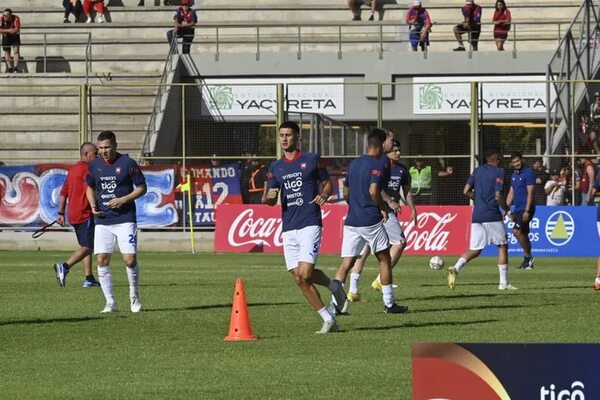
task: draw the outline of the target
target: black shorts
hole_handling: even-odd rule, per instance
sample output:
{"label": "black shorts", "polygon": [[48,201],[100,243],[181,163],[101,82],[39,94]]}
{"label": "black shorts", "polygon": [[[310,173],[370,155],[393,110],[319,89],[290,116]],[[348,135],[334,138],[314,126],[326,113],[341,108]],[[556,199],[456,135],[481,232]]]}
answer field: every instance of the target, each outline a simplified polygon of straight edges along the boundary
{"label": "black shorts", "polygon": [[19,47],[21,44],[20,39],[20,35],[18,34],[6,34],[2,36],[2,46],[4,51],[6,52],[10,52],[12,47]]}
{"label": "black shorts", "polygon": [[530,223],[534,216],[536,210],[532,210],[529,216],[529,220],[525,222],[523,221],[523,217],[524,211],[515,212],[513,215],[514,215],[514,229],[519,229],[522,233],[527,234],[530,232]]}
{"label": "black shorts", "polygon": [[88,220],[82,223],[72,225],[75,231],[79,245],[93,250],[95,224],[94,219],[95,218],[91,217]]}
{"label": "black shorts", "polygon": [[460,34],[463,34],[470,33],[469,37],[470,43],[477,43],[480,35],[480,30],[474,30],[467,28],[465,28],[463,24],[459,24],[455,26],[455,30]]}

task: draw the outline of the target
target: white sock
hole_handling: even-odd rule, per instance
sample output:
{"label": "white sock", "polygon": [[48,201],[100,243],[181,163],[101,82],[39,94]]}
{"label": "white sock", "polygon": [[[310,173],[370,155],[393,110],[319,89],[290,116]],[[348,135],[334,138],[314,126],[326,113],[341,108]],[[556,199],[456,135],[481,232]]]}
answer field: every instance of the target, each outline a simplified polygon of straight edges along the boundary
{"label": "white sock", "polygon": [[356,273],[351,273],[350,276],[350,283],[349,292],[354,293],[358,293],[359,291],[358,285],[359,283],[360,278],[360,274]]}
{"label": "white sock", "polygon": [[127,275],[129,283],[130,291],[130,297],[138,296],[139,278],[140,273],[139,268],[139,264],[136,264],[134,268],[130,268],[128,267],[126,268],[127,272]]}
{"label": "white sock", "polygon": [[600,277],[596,277],[595,281],[596,283],[600,283]]}
{"label": "white sock", "polygon": [[382,295],[385,306],[390,307],[393,305],[394,301],[394,295],[392,283],[388,285],[382,285]]}
{"label": "white sock", "polygon": [[504,265],[498,265],[499,272],[499,276],[500,284],[503,285],[507,285],[508,283],[508,265],[506,264],[502,264]]}
{"label": "white sock", "polygon": [[324,306],[323,308],[322,308],[318,310],[318,314],[320,315],[324,322],[327,322],[333,320],[334,318]]}
{"label": "white sock", "polygon": [[460,269],[462,269],[467,263],[466,259],[462,257],[460,257],[454,266],[454,268],[457,274],[459,273]]}
{"label": "white sock", "polygon": [[115,303],[112,286],[112,274],[110,266],[103,267],[99,266],[97,268],[98,275],[98,279],[101,285],[102,290],[108,304],[109,303]]}

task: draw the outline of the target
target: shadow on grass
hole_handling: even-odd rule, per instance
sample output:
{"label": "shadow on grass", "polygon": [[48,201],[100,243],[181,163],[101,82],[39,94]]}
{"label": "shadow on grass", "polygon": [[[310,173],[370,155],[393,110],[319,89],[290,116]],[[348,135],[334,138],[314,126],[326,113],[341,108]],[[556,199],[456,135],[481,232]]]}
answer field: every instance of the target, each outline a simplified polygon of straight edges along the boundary
{"label": "shadow on grass", "polygon": [[440,295],[421,297],[414,297],[403,299],[401,301],[416,300],[420,301],[425,300],[438,300],[442,299],[444,300],[455,299],[478,298],[494,298],[502,295],[502,293],[492,293],[470,294],[458,294],[455,292],[451,292],[456,294],[448,295]]}
{"label": "shadow on grass", "polygon": [[[231,302],[226,304],[214,304],[194,306],[180,307],[157,308],[151,309],[144,309],[144,312],[153,312],[176,311],[188,311],[218,309],[222,308],[226,308],[230,309],[233,305]],[[281,303],[248,303],[248,307],[274,306],[291,305],[296,305],[301,303],[295,302],[285,302]]]}
{"label": "shadow on grass", "polygon": [[[457,286],[474,286],[489,287],[493,287],[494,285],[493,284],[485,283],[477,283],[475,282],[471,283],[467,283],[457,282]],[[437,288],[446,286],[446,284],[431,284],[427,283],[429,284],[422,284],[417,286],[422,287],[437,287]],[[496,283],[495,287],[497,287]]]}
{"label": "shadow on grass", "polygon": [[[488,305],[462,306],[455,307],[441,308],[422,309],[416,310],[410,310],[409,313],[412,314],[428,312],[433,312],[456,311],[477,310],[500,309],[514,309],[518,308],[539,307],[537,304],[521,305],[507,304],[503,305],[493,304]],[[555,304],[544,304],[544,306],[553,305],[557,305]]]}
{"label": "shadow on grass", "polygon": [[434,322],[414,323],[409,323],[398,325],[375,327],[362,327],[350,330],[354,331],[379,331],[396,329],[407,328],[421,328],[425,327],[448,326],[459,326],[481,324],[486,324],[496,322],[500,322],[500,320],[494,319],[487,319],[485,320],[461,321],[453,321],[455,322],[447,321]]}
{"label": "shadow on grass", "polygon": [[0,326],[17,325],[23,324],[24,325],[46,324],[59,323],[76,323],[89,321],[103,319],[103,317],[83,317],[79,318],[63,318],[41,319],[24,320],[6,321],[0,321]]}

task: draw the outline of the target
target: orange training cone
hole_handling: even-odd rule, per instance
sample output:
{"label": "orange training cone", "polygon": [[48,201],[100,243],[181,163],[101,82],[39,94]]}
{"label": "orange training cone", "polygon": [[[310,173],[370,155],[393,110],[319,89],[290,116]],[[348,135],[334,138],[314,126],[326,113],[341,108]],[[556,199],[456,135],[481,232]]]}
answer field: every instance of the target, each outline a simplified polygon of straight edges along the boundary
{"label": "orange training cone", "polygon": [[242,279],[237,279],[234,294],[232,311],[231,316],[229,333],[224,340],[229,341],[241,341],[256,340],[256,336],[253,335],[248,312],[247,304],[244,287]]}

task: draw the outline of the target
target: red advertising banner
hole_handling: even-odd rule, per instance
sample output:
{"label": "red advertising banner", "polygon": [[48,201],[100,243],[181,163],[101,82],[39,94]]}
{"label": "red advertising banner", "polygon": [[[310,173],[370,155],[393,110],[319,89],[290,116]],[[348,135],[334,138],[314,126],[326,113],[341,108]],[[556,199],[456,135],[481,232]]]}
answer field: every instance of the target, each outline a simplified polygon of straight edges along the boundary
{"label": "red advertising banner", "polygon": [[[251,252],[282,253],[281,211],[280,206],[229,204],[221,204],[216,209],[216,226],[214,248],[215,252]],[[410,221],[410,212],[405,211],[399,217],[409,244],[404,254],[414,254],[461,255],[468,247],[470,229],[471,207],[465,206],[420,206],[418,210],[418,217],[416,226]],[[323,223],[323,236],[320,254],[340,254],[344,220],[347,210],[347,205],[326,205],[322,207]]]}

